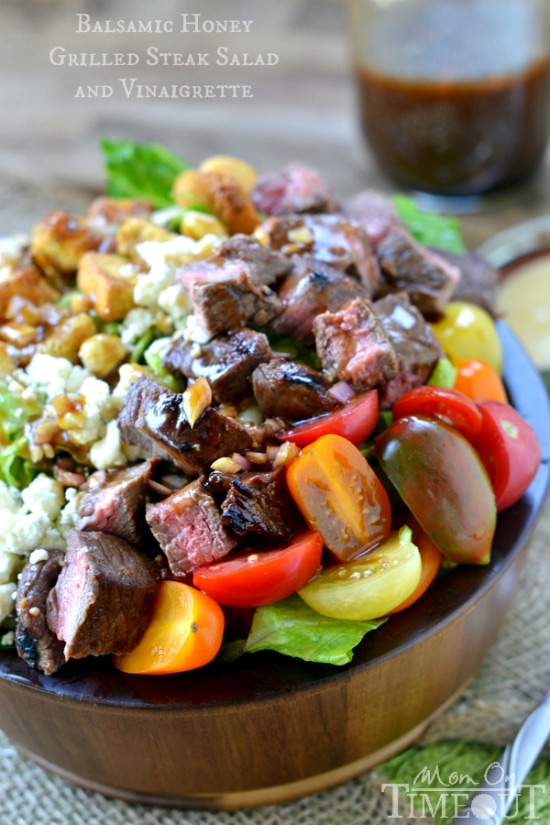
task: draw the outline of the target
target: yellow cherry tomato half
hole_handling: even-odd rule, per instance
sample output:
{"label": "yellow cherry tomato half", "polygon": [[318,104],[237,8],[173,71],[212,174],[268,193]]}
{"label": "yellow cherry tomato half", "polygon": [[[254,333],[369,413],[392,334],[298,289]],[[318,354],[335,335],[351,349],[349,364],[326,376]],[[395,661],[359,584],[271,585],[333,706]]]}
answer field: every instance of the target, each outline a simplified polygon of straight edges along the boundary
{"label": "yellow cherry tomato half", "polygon": [[322,614],[333,618],[357,621],[364,621],[379,618],[386,615],[404,602],[417,589],[422,573],[422,564],[419,550],[413,542],[411,529],[405,525],[397,532],[393,532],[385,543],[358,559],[328,568],[299,591],[300,597],[313,609]]}
{"label": "yellow cherry tomato half", "polygon": [[501,344],[495,324],[488,312],[479,306],[464,302],[449,302],[444,309],[442,318],[438,321],[431,324],[434,333],[440,342],[450,361],[455,365],[459,360],[467,358],[484,361],[494,368],[499,375],[502,373],[503,356]]}
{"label": "yellow cherry tomato half", "polygon": [[193,587],[177,581],[165,580],[159,584],[149,624],[137,646],[129,653],[114,657],[115,667],[124,672],[134,674],[161,675],[176,673],[202,667],[215,657],[221,646],[225,624],[224,615],[219,605],[209,596]]}

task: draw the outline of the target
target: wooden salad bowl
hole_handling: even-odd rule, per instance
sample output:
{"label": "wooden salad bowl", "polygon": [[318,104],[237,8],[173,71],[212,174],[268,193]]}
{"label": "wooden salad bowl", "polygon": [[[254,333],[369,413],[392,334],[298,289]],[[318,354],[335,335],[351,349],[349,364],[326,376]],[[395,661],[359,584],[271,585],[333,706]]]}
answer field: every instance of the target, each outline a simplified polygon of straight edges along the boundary
{"label": "wooden salad bowl", "polygon": [[505,379],[512,402],[538,432],[544,460],[526,496],[499,516],[491,564],[485,567],[461,566],[437,581],[412,608],[394,616],[378,630],[366,636],[350,664],[342,667],[310,664],[273,653],[249,654],[229,665],[213,664],[200,670],[169,677],[130,676],[115,670],[108,659],[69,663],[59,674],[49,677],[32,670],[11,651],[0,654],[0,726],[20,752],[64,778],[90,790],[136,802],[194,808],[231,809],[281,802],[327,788],[356,776],[414,742],[434,718],[454,702],[478,670],[505,617],[518,585],[529,542],[545,501],[549,479],[550,417],[547,394],[538,373],[513,334],[501,323],[500,332],[505,354]]}

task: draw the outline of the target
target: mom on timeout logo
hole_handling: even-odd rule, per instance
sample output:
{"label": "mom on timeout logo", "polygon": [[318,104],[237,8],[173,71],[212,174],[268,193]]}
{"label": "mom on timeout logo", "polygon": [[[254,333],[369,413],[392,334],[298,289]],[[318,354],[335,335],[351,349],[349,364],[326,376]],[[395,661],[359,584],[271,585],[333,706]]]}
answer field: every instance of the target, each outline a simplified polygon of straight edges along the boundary
{"label": "mom on timeout logo", "polygon": [[[467,774],[453,772],[443,777],[438,765],[433,768],[425,767],[415,776],[411,783],[383,783],[381,789],[391,805],[391,821],[405,820],[440,819],[454,824],[464,821],[465,825],[470,821],[492,824],[516,821],[527,822],[543,822],[539,804],[542,799],[547,799],[549,790],[546,785],[522,784],[516,792],[510,792],[509,787],[514,785],[513,776],[507,776],[504,767],[495,761],[487,767],[481,783]],[[544,825],[548,824],[546,810]]]}

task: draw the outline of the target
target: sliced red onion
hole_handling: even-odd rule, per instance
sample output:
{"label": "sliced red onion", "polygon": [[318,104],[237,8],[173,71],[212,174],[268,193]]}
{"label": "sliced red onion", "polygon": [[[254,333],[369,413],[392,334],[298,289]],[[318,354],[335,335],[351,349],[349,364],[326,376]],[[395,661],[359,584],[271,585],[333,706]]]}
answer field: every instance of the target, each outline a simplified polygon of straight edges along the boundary
{"label": "sliced red onion", "polygon": [[241,465],[242,469],[246,471],[250,470],[252,466],[251,462],[241,454],[234,452],[231,457],[234,462]]}
{"label": "sliced red onion", "polygon": [[340,381],[329,388],[328,393],[330,394],[343,404],[348,403],[356,394],[354,389],[351,385],[344,381]]}

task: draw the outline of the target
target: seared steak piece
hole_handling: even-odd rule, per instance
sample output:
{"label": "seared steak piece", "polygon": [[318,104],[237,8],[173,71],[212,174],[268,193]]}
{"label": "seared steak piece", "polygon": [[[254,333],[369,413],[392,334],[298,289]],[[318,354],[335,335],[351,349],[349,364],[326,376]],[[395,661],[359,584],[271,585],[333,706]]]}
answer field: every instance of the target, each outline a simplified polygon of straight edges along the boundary
{"label": "seared steak piece", "polygon": [[280,358],[276,358],[256,368],[252,377],[254,395],[264,416],[270,418],[282,418],[289,421],[297,421],[337,409],[342,404],[328,392],[331,384],[321,373],[310,367]]}
{"label": "seared steak piece", "polygon": [[84,493],[79,506],[78,516],[75,526],[77,530],[86,530],[106,532],[120,537],[133,544],[139,544],[144,537],[145,521],[144,515],[148,482],[152,476],[155,465],[159,463],[159,459],[151,459],[131,467],[114,471],[97,471],[90,476],[86,484]]}
{"label": "seared steak piece", "polygon": [[129,652],[136,646],[146,628],[160,575],[159,567],[149,558],[119,537],[100,532],[82,532],[74,530],[69,533],[65,563],[55,586],[49,593],[47,616],[49,626],[64,643],[64,659]]}
{"label": "seared steak piece", "polygon": [[292,265],[284,255],[244,235],[236,235],[223,243],[216,255],[206,260],[190,263],[180,269],[181,280],[192,301],[198,327],[203,331],[204,335],[210,337],[251,324],[257,326],[266,324],[282,311],[282,305],[270,287],[280,278],[291,270]]}
{"label": "seared steak piece", "polygon": [[327,312],[317,316],[314,322],[314,329],[317,351],[328,377],[346,381],[357,389],[366,390],[386,384],[397,376],[399,369],[398,358],[380,320],[374,310],[372,303],[362,298],[357,298],[345,305],[336,313]]}
{"label": "seared steak piece", "polygon": [[146,505],[146,518],[150,528],[165,554],[171,571],[176,575],[183,575],[198,567],[223,558],[237,544],[237,539],[223,526],[220,513],[213,498],[203,485],[201,479],[197,479],[158,503]]}
{"label": "seared steak piece", "polygon": [[252,200],[257,210],[266,214],[278,216],[291,213],[315,213],[336,211],[337,205],[328,187],[317,171],[301,164],[293,163],[280,170],[263,175],[256,182],[252,192]]}
{"label": "seared steak piece", "polygon": [[122,437],[127,443],[141,447],[148,456],[161,458],[171,463],[188,475],[196,476],[207,470],[215,459],[237,452],[246,452],[256,446],[251,434],[235,420],[209,406],[191,429],[184,412],[181,394],[172,392],[144,375],[131,385],[124,405],[117,419]]}
{"label": "seared steak piece", "polygon": [[342,210],[343,214],[352,219],[364,229],[368,237],[372,250],[376,252],[381,241],[393,227],[403,225],[396,208],[390,197],[376,190],[367,189],[358,193],[343,204]]}
{"label": "seared steak piece", "polygon": [[400,291],[406,291],[414,305],[425,315],[439,315],[445,304],[451,297],[460,279],[460,269],[450,264],[436,252],[427,249],[416,242],[406,229],[397,227],[390,230],[380,244],[377,252],[384,282],[380,285],[381,293]]}
{"label": "seared steak piece", "polygon": [[460,272],[460,278],[451,297],[452,301],[465,301],[481,306],[494,317],[496,313],[496,290],[499,274],[489,262],[475,253],[470,253],[459,255],[443,250],[436,250],[438,255],[443,258],[450,264],[458,268]]}
{"label": "seared steak piece", "polygon": [[284,280],[278,291],[278,296],[284,304],[283,312],[272,321],[271,325],[276,333],[291,336],[302,343],[310,345],[314,343],[313,328],[313,321],[316,315],[328,310],[335,311],[348,301],[359,295],[370,298],[370,290],[366,289],[359,281],[334,267],[312,259],[307,256],[295,256],[295,271]]}
{"label": "seared steak piece", "polygon": [[397,356],[399,364],[397,376],[379,389],[379,400],[381,408],[391,408],[398,398],[408,390],[425,383],[429,378],[439,358],[445,357],[442,348],[431,328],[417,308],[412,305],[406,293],[396,293],[374,302],[373,307],[380,320]]}
{"label": "seared steak piece", "polygon": [[193,304],[196,326],[201,330],[204,336],[210,338],[227,331],[234,330],[247,325],[261,326],[267,323],[279,314],[283,307],[276,295],[267,284],[255,277],[254,271],[249,264],[239,259],[229,259],[215,258],[190,264],[180,270],[180,276]]}
{"label": "seared steak piece", "polygon": [[263,334],[243,327],[235,333],[217,336],[207,343],[200,345],[188,342],[181,338],[173,343],[163,359],[164,366],[174,374],[195,380],[203,375],[210,383],[214,400],[219,403],[238,401],[252,394],[251,376],[254,369],[261,363],[270,359],[272,355],[267,337]]}
{"label": "seared steak piece", "polygon": [[46,614],[48,595],[56,583],[61,571],[65,553],[60,550],[48,551],[48,559],[34,564],[27,562],[18,580],[15,608],[16,614],[15,643],[18,655],[26,661],[30,667],[41,671],[48,675],[55,673],[64,663],[63,644],[48,626]]}
{"label": "seared steak piece", "polygon": [[237,260],[248,264],[250,279],[257,285],[272,285],[280,278],[285,276],[292,268],[292,264],[285,255],[272,249],[249,236],[241,234],[236,234],[223,242],[217,250],[218,259]]}
{"label": "seared steak piece", "polygon": [[305,214],[269,218],[262,225],[262,229],[268,237],[272,248],[280,251],[289,256],[296,254],[307,255],[315,260],[331,265],[358,279],[367,289],[371,290],[377,287],[380,277],[378,264],[373,254],[365,231],[357,224],[341,215],[335,214],[311,215]]}
{"label": "seared steak piece", "polygon": [[254,471],[235,474],[212,472],[205,482],[206,487],[219,494],[220,490],[227,493],[220,506],[222,522],[225,526],[230,527],[232,532],[241,537],[249,533],[271,539],[289,539],[302,518],[287,488],[284,468],[280,467],[274,470],[259,472]]}

